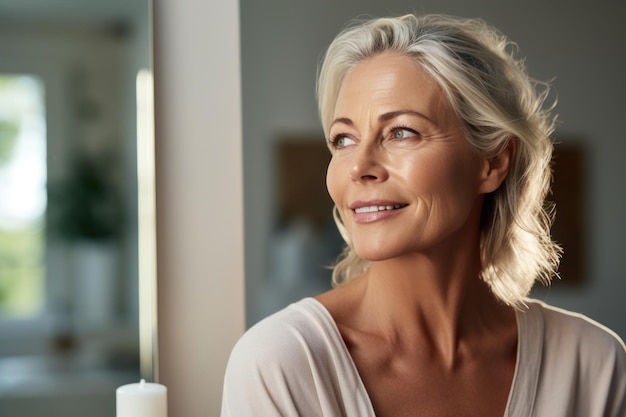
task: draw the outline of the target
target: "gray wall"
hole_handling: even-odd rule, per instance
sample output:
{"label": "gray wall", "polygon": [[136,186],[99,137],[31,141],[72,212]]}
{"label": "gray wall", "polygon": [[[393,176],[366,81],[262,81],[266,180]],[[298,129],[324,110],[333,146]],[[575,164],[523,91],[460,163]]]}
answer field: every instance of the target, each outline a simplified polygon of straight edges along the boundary
{"label": "gray wall", "polygon": [[555,78],[553,85],[558,94],[560,122],[556,136],[565,140],[576,140],[586,148],[588,168],[587,189],[587,266],[584,285],[556,286],[549,290],[536,290],[536,296],[555,304],[582,312],[612,328],[626,338],[626,309],[622,303],[626,290],[626,257],[624,251],[626,191],[626,165],[622,160],[626,152],[623,123],[626,116],[626,54],[625,3],[617,1],[584,2],[528,0],[524,2],[451,0],[446,2],[436,1],[367,0],[353,1],[319,0],[306,2],[289,0],[241,0],[241,12],[244,164],[247,320],[249,325],[298,297],[313,293],[316,289],[303,285],[298,292],[278,296],[272,303],[265,302],[269,288],[277,288],[270,275],[269,254],[272,231],[277,222],[274,190],[272,184],[275,167],[272,147],[276,140],[286,134],[308,136],[321,134],[314,98],[315,73],[318,60],[332,38],[349,19],[360,15],[377,16],[402,14],[408,12],[445,13],[468,17],[480,17],[497,27],[520,45],[531,75],[540,81]]}

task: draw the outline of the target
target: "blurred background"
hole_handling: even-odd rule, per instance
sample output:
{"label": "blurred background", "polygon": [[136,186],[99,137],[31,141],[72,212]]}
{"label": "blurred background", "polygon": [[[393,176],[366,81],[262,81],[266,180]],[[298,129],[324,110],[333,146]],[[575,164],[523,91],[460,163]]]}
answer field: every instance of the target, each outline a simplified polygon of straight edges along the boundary
{"label": "blurred background", "polygon": [[115,387],[139,380],[138,233],[137,145],[138,83],[144,82],[150,56],[148,0],[72,1],[0,0],[0,416],[113,416],[115,412]]}
{"label": "blurred background", "polygon": [[466,17],[481,17],[518,43],[531,76],[542,81],[552,81],[560,121],[555,137],[558,141],[553,199],[557,200],[557,220],[553,236],[566,247],[559,281],[548,288],[536,288],[533,295],[548,302],[584,313],[626,336],[626,313],[622,299],[626,291],[626,215],[626,164],[622,161],[626,150],[625,132],[622,123],[625,114],[626,74],[626,30],[622,22],[626,14],[626,3],[610,0],[574,2],[562,0],[520,2],[484,0],[413,0],[348,0],[339,1],[241,0],[242,89],[243,115],[247,321],[249,325],[293,301],[329,288],[330,274],[325,267],[337,254],[341,243],[330,218],[330,202],[324,190],[326,154],[314,96],[316,68],[325,48],[350,19],[415,13],[443,13]]}

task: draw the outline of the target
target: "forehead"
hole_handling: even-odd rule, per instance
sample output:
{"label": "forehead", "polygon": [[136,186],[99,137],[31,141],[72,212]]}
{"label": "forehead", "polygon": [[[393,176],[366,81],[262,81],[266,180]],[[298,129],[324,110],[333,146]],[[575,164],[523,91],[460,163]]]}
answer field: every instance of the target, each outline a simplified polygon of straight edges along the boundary
{"label": "forehead", "polygon": [[428,107],[440,109],[445,102],[444,95],[440,86],[416,61],[409,57],[397,53],[385,52],[366,59],[355,66],[346,76],[340,88],[335,107],[335,116],[340,116],[359,107],[382,107],[390,111],[402,108],[417,110],[423,110]]}

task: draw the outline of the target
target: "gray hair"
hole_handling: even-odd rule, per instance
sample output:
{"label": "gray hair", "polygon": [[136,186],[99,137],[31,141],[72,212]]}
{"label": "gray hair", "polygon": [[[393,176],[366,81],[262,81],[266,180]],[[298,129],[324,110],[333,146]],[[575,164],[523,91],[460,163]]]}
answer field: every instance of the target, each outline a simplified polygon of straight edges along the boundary
{"label": "gray hair", "polygon": [[[516,152],[505,180],[497,190],[486,196],[481,221],[481,278],[488,284],[495,295],[506,304],[520,308],[536,280],[548,283],[558,268],[560,248],[551,240],[552,208],[544,202],[551,183],[552,135],[556,119],[551,113],[554,107],[545,108],[548,85],[530,80],[522,61],[516,57],[517,48],[500,33],[479,19],[463,19],[440,15],[408,16],[376,19],[360,23],[341,32],[330,45],[320,66],[317,87],[318,106],[324,131],[327,138],[340,86],[351,69],[364,60],[383,52],[399,53],[412,58],[440,85],[452,108],[463,124],[466,138],[482,156],[489,158],[495,156],[512,141],[516,141]],[[363,273],[370,265],[354,252],[349,236],[336,210],[333,215],[347,246],[333,269],[333,285],[339,285]]]}

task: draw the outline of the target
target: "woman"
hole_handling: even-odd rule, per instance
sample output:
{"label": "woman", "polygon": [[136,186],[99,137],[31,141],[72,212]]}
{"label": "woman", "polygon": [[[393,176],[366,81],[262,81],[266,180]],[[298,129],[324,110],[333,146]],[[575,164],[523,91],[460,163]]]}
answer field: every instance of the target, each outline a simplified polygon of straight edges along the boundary
{"label": "woman", "polygon": [[622,341],[613,333],[588,319],[526,298],[536,279],[546,282],[556,273],[559,250],[549,236],[551,219],[543,201],[549,188],[554,120],[544,106],[547,89],[539,93],[504,37],[481,21],[438,16],[409,16],[369,21],[344,31],[330,45],[320,70],[318,85],[319,111],[332,156],[327,175],[327,187],[336,207],[335,218],[348,246],[333,271],[334,290],[296,303],[252,327],[233,349],[226,374],[222,416],[585,416],[626,416],[626,350]]}

